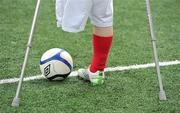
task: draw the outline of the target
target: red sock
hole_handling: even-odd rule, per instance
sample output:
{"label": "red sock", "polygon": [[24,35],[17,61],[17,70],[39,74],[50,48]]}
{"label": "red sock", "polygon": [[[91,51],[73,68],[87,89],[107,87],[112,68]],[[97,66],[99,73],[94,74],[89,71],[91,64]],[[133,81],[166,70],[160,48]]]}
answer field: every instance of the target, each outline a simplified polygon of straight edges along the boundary
{"label": "red sock", "polygon": [[94,73],[95,72],[99,70],[99,71],[103,71],[106,66],[106,63],[108,56],[111,46],[112,42],[112,36],[108,37],[104,37],[98,36],[94,34],[93,37],[93,55],[90,67],[90,71]]}

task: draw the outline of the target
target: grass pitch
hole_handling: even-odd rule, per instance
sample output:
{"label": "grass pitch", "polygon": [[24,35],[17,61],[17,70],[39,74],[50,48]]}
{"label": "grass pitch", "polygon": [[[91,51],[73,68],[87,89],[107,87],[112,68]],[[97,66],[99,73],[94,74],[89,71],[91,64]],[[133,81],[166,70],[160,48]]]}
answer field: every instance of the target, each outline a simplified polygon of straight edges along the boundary
{"label": "grass pitch", "polygon": [[[21,103],[19,108],[13,108],[10,106],[16,90],[17,84],[6,84],[0,85],[0,113],[40,113],[82,113],[86,112],[91,113],[149,113],[153,112],[158,113],[180,113],[180,73],[180,65],[175,65],[177,66],[162,67],[162,74],[168,101],[159,101],[158,96],[158,85],[154,68],[117,72],[107,73],[108,78],[104,86],[93,87],[86,83],[75,78],[70,78],[63,82],[50,82],[46,80],[37,80],[23,83]],[[112,47],[108,62],[108,67],[115,66],[148,63],[153,62],[152,54],[151,43],[148,31],[146,14],[145,1],[141,0],[137,1],[133,0],[114,0],[114,32],[113,47]],[[63,48],[69,52],[72,56],[74,61],[74,71],[82,67],[88,67],[92,53],[91,36],[91,25],[88,23],[84,32],[77,34],[71,34],[63,32],[58,28],[56,28],[54,1],[43,0],[35,34],[34,33],[33,45],[28,64],[25,76],[32,76],[40,73],[39,66],[39,60],[42,54],[48,49],[56,47]],[[35,0],[28,1],[24,0],[8,1],[10,0],[1,0],[0,3],[0,55],[0,79],[19,77],[20,72],[25,50],[36,2]],[[152,14],[154,21],[154,25],[157,38],[158,50],[160,61],[180,60],[180,29],[179,14],[180,10],[179,7],[180,1],[176,0],[167,0],[159,1],[151,0],[152,6]]]}

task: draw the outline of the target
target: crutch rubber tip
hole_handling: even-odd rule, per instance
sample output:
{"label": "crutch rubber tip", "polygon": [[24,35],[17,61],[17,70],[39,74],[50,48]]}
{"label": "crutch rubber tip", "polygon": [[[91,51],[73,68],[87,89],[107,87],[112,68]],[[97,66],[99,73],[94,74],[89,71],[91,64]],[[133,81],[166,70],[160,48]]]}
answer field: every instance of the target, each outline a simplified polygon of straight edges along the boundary
{"label": "crutch rubber tip", "polygon": [[13,106],[11,107],[19,107],[19,104],[20,98],[14,97],[14,98],[11,105]]}
{"label": "crutch rubber tip", "polygon": [[162,91],[160,91],[159,94],[159,99],[162,100],[167,100],[166,95],[164,90]]}

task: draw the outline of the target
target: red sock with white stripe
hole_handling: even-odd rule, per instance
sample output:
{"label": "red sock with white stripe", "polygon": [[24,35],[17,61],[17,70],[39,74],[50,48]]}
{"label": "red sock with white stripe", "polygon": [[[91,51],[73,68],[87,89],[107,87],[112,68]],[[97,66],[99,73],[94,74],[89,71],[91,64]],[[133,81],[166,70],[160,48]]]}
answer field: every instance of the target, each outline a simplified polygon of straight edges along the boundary
{"label": "red sock with white stripe", "polygon": [[97,71],[104,71],[104,69],[106,66],[106,64],[108,56],[112,43],[112,37],[114,36],[104,37],[98,36],[94,34],[93,37],[93,55],[90,67],[90,71],[94,73]]}

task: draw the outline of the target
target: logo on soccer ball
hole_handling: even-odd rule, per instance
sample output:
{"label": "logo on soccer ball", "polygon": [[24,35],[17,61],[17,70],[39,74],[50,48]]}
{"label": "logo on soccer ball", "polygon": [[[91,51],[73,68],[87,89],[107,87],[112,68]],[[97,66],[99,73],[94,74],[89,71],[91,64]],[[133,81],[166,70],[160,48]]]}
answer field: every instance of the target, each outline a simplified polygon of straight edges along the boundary
{"label": "logo on soccer ball", "polygon": [[46,76],[50,74],[50,64],[44,68],[44,75]]}

